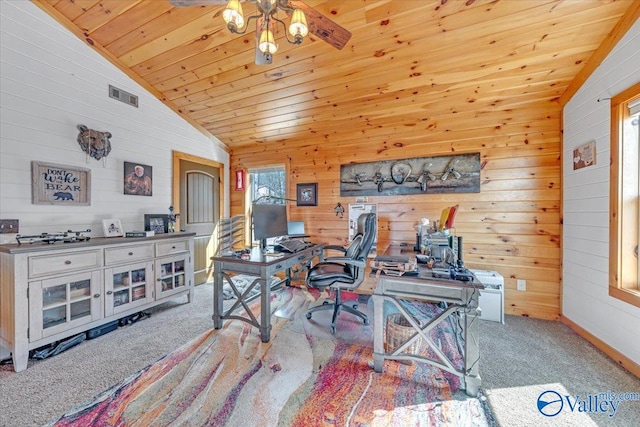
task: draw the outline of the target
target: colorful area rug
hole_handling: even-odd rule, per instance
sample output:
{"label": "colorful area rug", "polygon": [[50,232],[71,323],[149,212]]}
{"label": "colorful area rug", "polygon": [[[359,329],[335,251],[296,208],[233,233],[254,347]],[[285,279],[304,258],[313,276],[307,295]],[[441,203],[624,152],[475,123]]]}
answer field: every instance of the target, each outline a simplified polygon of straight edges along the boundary
{"label": "colorful area rug", "polygon": [[409,426],[488,426],[490,417],[481,401],[475,398],[454,397],[455,381],[436,368],[420,363],[408,365],[387,360],[383,373],[375,373],[370,366],[372,359],[372,331],[359,320],[345,313],[339,317],[335,337],[329,333],[330,311],[316,312],[312,320],[305,319],[306,309],[317,296],[296,288],[285,288],[272,295],[273,316],[271,342],[262,344],[257,329],[241,321],[226,321],[221,331],[213,329],[104,392],[91,401],[72,410],[50,425],[55,426]]}

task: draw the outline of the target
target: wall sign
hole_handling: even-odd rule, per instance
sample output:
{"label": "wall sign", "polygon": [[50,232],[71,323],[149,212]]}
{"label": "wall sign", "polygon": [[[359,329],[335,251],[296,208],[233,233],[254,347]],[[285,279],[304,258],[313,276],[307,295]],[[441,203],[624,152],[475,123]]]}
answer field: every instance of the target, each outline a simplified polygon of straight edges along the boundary
{"label": "wall sign", "polygon": [[91,205],[90,188],[91,180],[91,173],[90,169],[80,168],[74,166],[70,166],[32,161],[32,203],[37,204],[60,205]]}
{"label": "wall sign", "polygon": [[480,192],[480,153],[465,154],[390,160],[366,163],[353,163],[341,165],[340,172],[340,196],[408,195],[413,194],[444,193],[475,193]]}
{"label": "wall sign", "polygon": [[591,166],[596,164],[596,148],[595,141],[591,141],[573,150],[573,169],[576,170],[586,167]]}
{"label": "wall sign", "polygon": [[243,191],[245,188],[245,174],[243,169],[239,169],[235,171],[236,179],[236,181],[235,190],[239,191]]}

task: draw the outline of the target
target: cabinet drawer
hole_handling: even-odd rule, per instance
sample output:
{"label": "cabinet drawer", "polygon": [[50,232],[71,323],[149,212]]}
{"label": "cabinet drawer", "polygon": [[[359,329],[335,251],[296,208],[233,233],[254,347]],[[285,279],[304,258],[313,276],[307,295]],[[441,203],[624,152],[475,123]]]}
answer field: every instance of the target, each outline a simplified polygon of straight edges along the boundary
{"label": "cabinet drawer", "polygon": [[161,256],[188,251],[189,247],[189,242],[186,240],[179,241],[172,241],[166,242],[156,243],[156,256]]}
{"label": "cabinet drawer", "polygon": [[53,275],[66,272],[83,270],[84,269],[99,267],[101,266],[101,250],[94,250],[92,251],[61,253],[53,255],[33,256],[29,257],[28,265],[29,277],[32,278],[47,275]]}
{"label": "cabinet drawer", "polygon": [[112,265],[124,262],[145,260],[153,258],[153,243],[141,245],[117,247],[105,249],[105,265]]}

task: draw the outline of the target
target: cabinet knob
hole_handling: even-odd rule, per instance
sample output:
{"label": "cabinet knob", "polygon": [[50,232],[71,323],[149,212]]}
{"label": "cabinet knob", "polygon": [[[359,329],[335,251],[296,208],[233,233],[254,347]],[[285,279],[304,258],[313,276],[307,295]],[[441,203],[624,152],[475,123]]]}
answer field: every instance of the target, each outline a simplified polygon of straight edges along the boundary
{"label": "cabinet knob", "polygon": [[105,293],[108,295],[114,294],[113,293],[113,291],[110,290]]}
{"label": "cabinet knob", "polygon": [[66,260],[65,263],[66,265],[70,265],[72,262],[70,260]]}
{"label": "cabinet knob", "polygon": [[176,249],[176,247],[174,246],[172,246],[172,249]]}
{"label": "cabinet knob", "polygon": [[135,254],[133,252],[129,252],[128,255],[131,256]]}
{"label": "cabinet knob", "polygon": [[100,296],[100,294],[94,294],[93,297],[95,298],[99,298]]}

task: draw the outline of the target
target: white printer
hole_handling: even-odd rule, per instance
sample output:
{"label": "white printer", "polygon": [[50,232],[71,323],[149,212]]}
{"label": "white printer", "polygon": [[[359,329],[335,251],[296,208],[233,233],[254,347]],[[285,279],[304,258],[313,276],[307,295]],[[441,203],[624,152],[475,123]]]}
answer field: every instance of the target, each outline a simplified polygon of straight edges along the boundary
{"label": "white printer", "polygon": [[485,289],[480,292],[479,301],[479,306],[481,309],[481,314],[480,319],[485,320],[505,323],[504,316],[504,278],[497,271],[468,269],[473,273],[480,283],[484,285]]}

